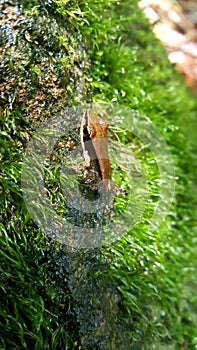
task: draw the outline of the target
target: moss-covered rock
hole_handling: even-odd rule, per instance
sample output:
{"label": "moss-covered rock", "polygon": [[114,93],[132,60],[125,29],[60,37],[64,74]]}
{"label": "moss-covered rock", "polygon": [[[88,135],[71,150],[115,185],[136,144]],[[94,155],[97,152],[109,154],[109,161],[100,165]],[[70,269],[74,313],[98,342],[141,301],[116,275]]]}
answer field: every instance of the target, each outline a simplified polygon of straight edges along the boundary
{"label": "moss-covered rock", "polygon": [[[127,1],[77,1],[58,0],[42,2],[21,0],[14,2],[1,1],[2,8],[0,36],[2,43],[0,51],[1,91],[0,119],[1,127],[1,182],[0,186],[1,220],[1,287],[2,291],[1,316],[1,347],[8,349],[132,349],[194,349],[196,345],[196,280],[195,276],[196,260],[196,239],[194,231],[196,216],[194,208],[195,202],[196,134],[196,101],[167,60],[164,50],[155,39],[137,5],[137,0],[131,3]],[[129,143],[146,171],[148,195],[137,226],[128,228],[126,235],[107,247],[90,251],[79,250],[72,253],[58,243],[50,241],[31,219],[22,196],[20,177],[24,150],[33,133],[41,124],[71,106],[93,101],[113,105],[117,104],[129,111],[122,123],[118,119],[116,113],[112,114],[110,140],[119,142],[112,150],[112,164],[114,179],[128,191],[134,188],[128,177],[128,168],[117,162],[115,155],[126,150]],[[153,232],[149,230],[149,224],[160,194],[161,187],[159,170],[153,152],[134,133],[129,122],[130,110],[136,121],[147,120],[158,129],[168,144],[174,161],[176,186],[173,204],[165,214],[165,222]],[[121,194],[116,199],[115,213],[124,213],[127,206],[127,198]],[[51,200],[59,200],[58,193],[54,191]],[[51,193],[56,186],[54,182],[48,189]],[[76,134],[78,125],[74,125]]]}

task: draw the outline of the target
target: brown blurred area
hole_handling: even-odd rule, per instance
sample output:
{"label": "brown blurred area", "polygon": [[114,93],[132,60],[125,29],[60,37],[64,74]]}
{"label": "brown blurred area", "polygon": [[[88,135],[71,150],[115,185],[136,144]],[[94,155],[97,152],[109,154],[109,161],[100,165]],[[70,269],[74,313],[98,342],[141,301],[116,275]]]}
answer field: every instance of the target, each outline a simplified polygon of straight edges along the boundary
{"label": "brown blurred area", "polygon": [[161,41],[166,48],[168,53],[169,60],[176,65],[177,68],[184,76],[185,83],[192,88],[196,95],[197,93],[197,0],[194,1],[180,0],[175,1],[171,0],[139,0],[139,6],[143,11],[150,22],[153,28],[154,33]]}

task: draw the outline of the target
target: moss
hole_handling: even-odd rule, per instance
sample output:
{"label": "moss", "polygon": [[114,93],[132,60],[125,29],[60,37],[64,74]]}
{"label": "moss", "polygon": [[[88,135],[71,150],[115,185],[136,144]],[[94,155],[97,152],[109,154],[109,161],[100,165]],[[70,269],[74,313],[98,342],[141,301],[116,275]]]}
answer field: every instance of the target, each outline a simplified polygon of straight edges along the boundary
{"label": "moss", "polygon": [[[195,128],[196,102],[190,91],[184,87],[182,79],[167,60],[164,50],[153,36],[146,21],[137,6],[137,0],[131,3],[127,1],[61,1],[36,1],[19,1],[15,7],[4,2],[1,20],[2,27],[1,72],[1,161],[1,214],[1,286],[3,302],[1,306],[1,347],[11,349],[24,348],[47,349],[112,348],[116,340],[120,349],[126,345],[120,341],[122,333],[129,348],[152,349],[178,348],[183,347],[193,349],[196,345],[196,312],[197,302],[195,294],[196,242],[194,228],[196,219],[195,202],[196,132]],[[129,129],[128,124],[120,125],[111,120],[111,140],[118,140],[118,150],[122,152],[129,143],[135,146],[137,156],[142,162],[148,177],[148,201],[140,221],[130,232],[115,243],[99,251],[85,252],[79,251],[73,257],[56,243],[50,242],[32,221],[26,209],[21,190],[20,177],[23,152],[33,132],[43,121],[65,109],[65,105],[92,101],[92,95],[95,101],[103,101],[129,108],[137,118],[149,118],[155,127],[160,131],[170,147],[175,166],[176,188],[174,201],[165,221],[156,232],[149,233],[149,221],[156,205],[159,191],[159,170],[152,152]],[[116,181],[127,190],[132,187],[128,179],[128,169],[118,165],[114,156],[112,163]],[[100,314],[106,319],[103,335],[93,335]],[[125,211],[128,199],[121,194],[116,199],[116,208],[120,213]],[[83,273],[83,281],[80,280],[80,268]],[[109,300],[113,308],[107,310]],[[136,163],[133,171],[139,170]],[[110,334],[107,341],[106,334]]]}

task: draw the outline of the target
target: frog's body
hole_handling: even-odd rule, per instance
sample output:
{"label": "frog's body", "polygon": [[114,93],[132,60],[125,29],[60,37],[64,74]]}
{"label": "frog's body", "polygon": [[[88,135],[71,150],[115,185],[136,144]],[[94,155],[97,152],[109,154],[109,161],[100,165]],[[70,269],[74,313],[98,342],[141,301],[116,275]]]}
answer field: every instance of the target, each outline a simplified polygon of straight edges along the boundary
{"label": "frog's body", "polygon": [[92,110],[88,109],[84,114],[82,118],[80,133],[81,135],[81,141],[83,152],[84,157],[86,162],[86,166],[88,166],[89,170],[89,174],[90,178],[94,172],[97,179],[102,180],[107,184],[107,188],[109,189],[110,179],[110,174],[111,170],[110,167],[110,163],[108,154],[107,139],[107,133],[108,125],[105,121],[98,117],[96,115]]}

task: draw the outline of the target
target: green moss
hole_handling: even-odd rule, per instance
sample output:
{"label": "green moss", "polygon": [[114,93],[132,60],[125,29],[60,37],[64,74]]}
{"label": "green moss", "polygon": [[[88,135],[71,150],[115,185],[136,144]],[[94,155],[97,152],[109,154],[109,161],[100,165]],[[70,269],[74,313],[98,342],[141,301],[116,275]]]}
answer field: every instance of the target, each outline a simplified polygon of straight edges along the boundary
{"label": "green moss", "polygon": [[[123,145],[134,142],[137,148],[137,154],[148,174],[148,184],[149,198],[141,220],[128,234],[112,245],[102,250],[103,256],[111,262],[109,268],[95,276],[91,269],[91,285],[97,285],[97,293],[90,298],[93,305],[100,299],[99,290],[107,277],[119,290],[119,311],[113,311],[116,319],[112,333],[122,329],[130,335],[130,348],[151,349],[179,349],[183,347],[193,350],[196,346],[196,287],[195,271],[197,263],[196,240],[194,229],[196,222],[195,202],[196,136],[196,100],[184,85],[183,80],[169,63],[164,50],[154,37],[137,5],[137,1],[66,1],[47,1],[45,7],[41,1],[18,1],[22,6],[22,17],[16,29],[18,44],[14,45],[14,40],[9,28],[3,42],[10,43],[5,51],[1,50],[2,93],[0,145],[1,149],[1,183],[0,187],[1,219],[1,288],[3,301],[1,305],[1,347],[11,349],[80,349],[79,331],[86,333],[73,311],[75,302],[64,279],[69,273],[69,263],[63,255],[61,265],[55,262],[60,261],[58,244],[50,244],[48,240],[32,221],[25,207],[21,190],[20,177],[22,157],[26,144],[37,125],[73,102],[90,100],[93,94],[95,101],[106,101],[128,107],[138,116],[149,117],[155,127],[160,131],[167,142],[172,154],[175,166],[176,188],[174,201],[165,221],[156,232],[149,233],[149,221],[154,209],[160,187],[158,167],[150,150],[124,126],[117,128],[112,123],[111,136]],[[112,163],[115,181],[127,191],[129,186],[126,169],[118,168],[114,159]],[[119,212],[124,212],[127,205],[127,198],[121,194],[116,198],[116,207]],[[77,90],[79,81],[84,84],[80,97]],[[54,176],[56,169],[50,175],[55,185],[58,176]],[[89,265],[94,266],[95,262],[91,257]],[[86,256],[80,253],[83,258],[87,264]]]}
{"label": "green moss", "polygon": [[[196,303],[194,295],[188,285],[195,283],[194,271],[196,264],[195,228],[196,214],[194,209],[195,201],[193,196],[196,158],[196,133],[193,128],[197,108],[195,99],[190,91],[183,85],[183,80],[169,63],[164,50],[148,29],[148,25],[138,9],[125,1],[120,3],[111,3],[110,10],[106,6],[107,11],[97,11],[96,26],[102,22],[107,34],[107,41],[93,38],[89,39],[92,52],[92,66],[93,86],[96,100],[103,100],[126,105],[149,116],[168,142],[175,164],[175,174],[177,181],[174,203],[164,225],[160,227],[158,231],[151,235],[146,234],[148,227],[146,223],[151,212],[151,205],[147,206],[143,216],[144,224],[140,224],[126,237],[112,247],[109,253],[115,253],[110,275],[117,280],[118,287],[124,297],[124,303],[129,313],[135,310],[141,316],[136,324],[132,333],[133,344],[140,344],[140,348],[147,349],[152,349],[155,343],[157,348],[162,349],[166,344],[170,344],[174,350],[184,346],[193,348],[195,343]],[[151,160],[147,152],[145,152],[145,165],[150,172]],[[109,15],[109,11],[113,24],[110,29],[105,23]],[[150,190],[153,196],[159,190],[152,183]],[[156,168],[149,178],[151,183],[156,176]],[[120,197],[119,206],[120,210],[124,206]],[[90,31],[88,27],[84,31],[86,36]],[[124,138],[125,130],[118,136]],[[190,301],[191,295],[193,301],[191,306]]]}

